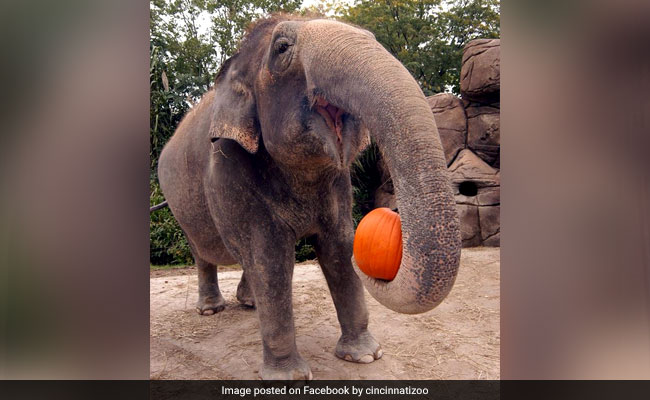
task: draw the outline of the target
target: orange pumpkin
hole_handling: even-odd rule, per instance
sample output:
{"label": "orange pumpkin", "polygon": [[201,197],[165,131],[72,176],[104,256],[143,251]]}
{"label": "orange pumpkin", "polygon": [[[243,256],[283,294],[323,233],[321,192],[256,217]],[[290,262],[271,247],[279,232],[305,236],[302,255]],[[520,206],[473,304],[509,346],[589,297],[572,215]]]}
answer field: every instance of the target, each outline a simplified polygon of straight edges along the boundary
{"label": "orange pumpkin", "polygon": [[353,252],[355,260],[359,268],[367,275],[371,277],[390,281],[395,277],[400,266],[402,255],[402,242],[401,223],[399,214],[387,208],[377,208],[368,213],[360,222],[357,228],[354,240]]}

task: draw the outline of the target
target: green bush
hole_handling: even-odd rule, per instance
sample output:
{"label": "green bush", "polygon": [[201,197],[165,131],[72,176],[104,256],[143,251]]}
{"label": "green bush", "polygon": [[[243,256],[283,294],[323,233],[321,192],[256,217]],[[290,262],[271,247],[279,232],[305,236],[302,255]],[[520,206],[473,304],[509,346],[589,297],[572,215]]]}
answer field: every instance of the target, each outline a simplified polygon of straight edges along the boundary
{"label": "green bush", "polygon": [[301,239],[296,242],[295,251],[295,261],[299,262],[316,259],[316,254],[314,246],[314,237],[309,237],[307,238]]}
{"label": "green bush", "polygon": [[[184,234],[168,207],[165,207],[150,214],[150,263],[154,265],[190,265],[194,263],[188,242]],[[158,204],[164,201],[163,195],[157,182],[151,180],[150,185],[150,205]]]}

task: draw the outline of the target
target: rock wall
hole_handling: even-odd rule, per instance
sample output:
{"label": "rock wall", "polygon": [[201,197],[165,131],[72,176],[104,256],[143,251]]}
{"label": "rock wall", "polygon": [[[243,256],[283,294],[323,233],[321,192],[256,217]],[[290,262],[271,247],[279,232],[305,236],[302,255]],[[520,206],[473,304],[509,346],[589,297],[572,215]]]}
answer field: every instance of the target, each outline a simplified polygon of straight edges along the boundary
{"label": "rock wall", "polygon": [[[463,247],[480,246],[500,246],[500,39],[478,39],[469,42],[464,48],[461,69],[460,84],[461,98],[449,93],[441,93],[427,98],[435,118],[438,130],[444,150],[460,218]],[[395,199],[391,182],[376,190],[375,196],[375,207],[396,208]],[[378,165],[384,183],[389,181],[389,173],[380,159]]]}
{"label": "rock wall", "polygon": [[500,206],[500,172],[488,164],[469,149],[463,149],[449,167],[450,175],[461,223],[461,233],[464,247],[484,245],[485,246],[498,246],[500,239],[500,226],[499,222]]}
{"label": "rock wall", "polygon": [[461,92],[463,99],[470,101],[476,101],[482,103],[493,103],[499,101],[500,81],[500,39],[477,39],[469,42],[464,46],[461,68],[460,80]]}
{"label": "rock wall", "polygon": [[457,158],[447,160],[460,218],[463,247],[478,246],[500,246],[500,39],[477,39],[470,42],[465,46],[462,61],[460,79],[460,90],[467,123],[466,147],[458,153]]}

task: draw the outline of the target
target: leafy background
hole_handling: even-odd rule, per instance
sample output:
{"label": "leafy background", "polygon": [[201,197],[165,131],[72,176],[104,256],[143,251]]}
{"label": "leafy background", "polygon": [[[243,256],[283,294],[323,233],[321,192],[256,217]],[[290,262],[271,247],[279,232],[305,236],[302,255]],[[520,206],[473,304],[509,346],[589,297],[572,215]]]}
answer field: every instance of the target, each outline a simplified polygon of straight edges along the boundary
{"label": "leafy background", "polygon": [[[272,1],[266,0],[151,0],[150,7],[150,205],[157,204],[165,200],[158,184],[156,170],[159,155],[183,116],[210,87],[221,64],[236,51],[237,44],[249,22],[273,12],[294,12],[332,18],[362,26],[375,34],[377,40],[390,52],[401,61],[419,83],[426,96],[446,91],[459,94],[459,77],[463,45],[474,38],[495,38],[500,36],[500,3],[495,0],[444,0],[319,1],[287,0]],[[150,214],[150,261],[152,265],[185,265],[194,263],[189,246],[180,228],[167,207]],[[376,167],[378,154],[376,146],[371,146],[357,158],[353,167],[352,176],[355,203],[353,213],[355,224],[372,208],[373,193],[382,182]],[[301,239],[296,244],[296,262],[316,257],[310,239]]]}

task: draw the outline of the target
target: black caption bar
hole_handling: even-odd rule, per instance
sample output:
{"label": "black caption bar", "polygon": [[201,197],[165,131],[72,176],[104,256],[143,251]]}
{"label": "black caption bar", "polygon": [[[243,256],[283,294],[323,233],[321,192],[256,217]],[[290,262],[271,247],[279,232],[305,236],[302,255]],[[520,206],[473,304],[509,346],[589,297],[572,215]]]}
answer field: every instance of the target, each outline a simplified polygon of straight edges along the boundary
{"label": "black caption bar", "polygon": [[303,382],[221,381],[0,381],[0,399],[89,400],[117,399],[121,400],[140,399],[162,400],[207,399],[372,399],[390,400],[395,399],[435,399],[439,400],[500,399],[517,399],[534,400],[538,399],[561,400],[565,399],[578,400],[622,399],[629,400],[650,398],[650,381],[315,381]]}
{"label": "black caption bar", "polygon": [[469,399],[499,399],[499,381],[306,381],[284,382],[239,381],[151,381],[150,391],[152,400],[191,399],[295,399],[412,399],[464,400]]}

